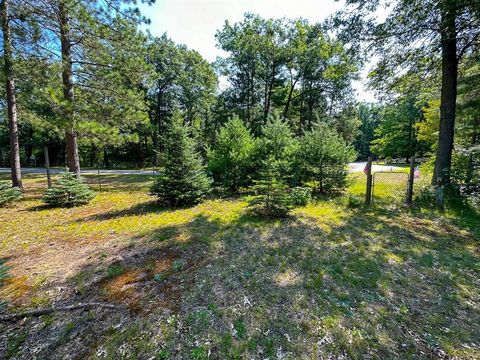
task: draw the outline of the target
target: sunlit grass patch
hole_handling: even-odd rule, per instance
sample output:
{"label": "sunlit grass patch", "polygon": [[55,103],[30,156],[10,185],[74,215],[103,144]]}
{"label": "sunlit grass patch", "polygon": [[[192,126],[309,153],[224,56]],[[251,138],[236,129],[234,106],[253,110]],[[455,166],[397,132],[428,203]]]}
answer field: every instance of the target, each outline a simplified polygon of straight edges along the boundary
{"label": "sunlit grass patch", "polygon": [[330,232],[333,227],[340,224],[345,215],[345,208],[343,208],[336,202],[332,200],[325,200],[323,201],[314,202],[303,207],[296,208],[292,213],[294,215],[307,218],[312,219],[325,231]]}
{"label": "sunlit grass patch", "polygon": [[[310,359],[323,357],[340,358],[412,358],[445,357],[474,358],[478,355],[479,321],[479,240],[473,228],[476,218],[468,213],[471,223],[459,221],[465,214],[399,206],[391,207],[381,203],[371,207],[349,206],[349,195],[364,199],[361,178],[345,193],[329,199],[321,199],[292,211],[289,217],[279,220],[263,219],[249,215],[243,198],[211,199],[190,208],[167,209],[159,207],[146,188],[123,189],[129,182],[102,192],[88,205],[73,209],[39,208],[38,191],[27,178],[27,199],[10,209],[0,210],[2,244],[0,249],[9,257],[12,278],[26,280],[17,284],[21,298],[30,296],[30,307],[49,306],[52,300],[70,303],[94,300],[118,305],[120,309],[100,315],[93,311],[85,325],[81,325],[75,314],[51,315],[45,328],[29,326],[25,345],[12,337],[11,346],[20,350],[29,346],[30,332],[33,336],[66,332],[59,342],[45,340],[54,355],[60,343],[67,347],[75,340],[90,346],[81,355],[86,358],[158,357],[163,358],[261,358]],[[70,289],[69,293],[52,292],[57,288]],[[7,307],[15,309],[13,301]]]}
{"label": "sunlit grass patch", "polygon": [[297,285],[303,282],[302,275],[295,270],[291,269],[287,269],[286,271],[276,274],[275,279],[275,283],[279,285],[277,286],[283,287],[295,285]]}
{"label": "sunlit grass patch", "polygon": [[32,289],[31,283],[30,285],[29,281],[28,276],[24,275],[15,277],[13,276],[9,277],[5,280],[3,285],[0,289],[0,298],[4,301],[14,302],[14,303],[18,301]]}
{"label": "sunlit grass patch", "polygon": [[[393,202],[401,203],[405,202],[408,183],[408,179],[409,167],[390,171],[381,171],[373,172],[373,180],[372,197],[373,203],[377,202],[384,205]],[[358,172],[350,174],[348,178],[350,184],[347,190],[347,193],[365,200],[367,176],[363,173]],[[428,184],[431,178],[431,173],[422,173],[420,178],[414,180],[414,194],[418,192],[420,188]]]}
{"label": "sunlit grass patch", "polygon": [[[52,240],[57,241],[60,237],[63,241],[84,242],[90,242],[103,241],[113,237],[135,236],[140,237],[148,235],[161,228],[182,225],[194,220],[197,216],[203,216],[212,221],[216,221],[222,224],[228,224],[235,221],[240,217],[245,206],[245,202],[238,200],[210,200],[192,208],[172,210],[162,208],[154,203],[154,199],[143,193],[135,193],[108,192],[98,194],[90,205],[69,209],[56,209],[48,208],[30,209],[39,203],[33,202],[24,205],[31,207],[13,214],[8,214],[8,222],[6,218],[8,211],[4,209],[0,210],[0,220],[4,220],[5,225],[0,228],[0,248],[27,249],[31,246],[37,246]],[[23,235],[20,242],[15,240],[19,233]]]}

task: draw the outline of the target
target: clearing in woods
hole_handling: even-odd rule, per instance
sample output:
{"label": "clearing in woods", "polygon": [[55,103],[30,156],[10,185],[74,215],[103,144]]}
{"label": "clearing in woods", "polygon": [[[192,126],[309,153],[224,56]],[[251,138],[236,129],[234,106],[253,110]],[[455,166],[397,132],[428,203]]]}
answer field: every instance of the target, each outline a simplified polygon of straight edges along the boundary
{"label": "clearing in woods", "polygon": [[0,247],[3,282],[0,293],[4,313],[96,302],[116,306],[59,311],[0,324],[0,354],[7,358],[132,358],[199,359],[256,358],[260,359],[377,358],[480,358],[480,218],[472,210],[452,208],[442,212],[425,207],[404,208],[395,198],[388,184],[377,184],[375,205],[367,210],[361,206],[365,175],[359,173],[346,194],[295,209],[287,220],[267,221],[246,215],[244,197],[210,200],[194,207],[174,210],[160,209],[147,193],[150,177],[139,175],[104,175],[102,189],[89,205],[68,209],[43,208],[39,199],[46,184],[39,174],[26,175],[26,195],[21,202],[0,210]]}

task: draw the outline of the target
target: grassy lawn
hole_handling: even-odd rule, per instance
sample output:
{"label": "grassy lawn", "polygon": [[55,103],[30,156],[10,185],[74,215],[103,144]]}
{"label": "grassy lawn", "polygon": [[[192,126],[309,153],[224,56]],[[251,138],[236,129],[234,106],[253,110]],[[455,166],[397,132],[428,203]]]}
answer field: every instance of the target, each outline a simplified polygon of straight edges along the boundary
{"label": "grassy lawn", "polygon": [[94,176],[87,178],[99,195],[88,205],[69,209],[44,208],[39,199],[45,187],[44,176],[27,175],[25,197],[21,202],[0,210],[0,254],[10,274],[0,291],[6,312],[90,302],[115,304],[116,308],[95,307],[88,310],[61,311],[13,322],[0,322],[0,357],[12,358],[187,359],[355,359],[374,358],[383,359],[480,358],[480,217],[468,208],[455,208],[443,212],[428,208],[405,208],[399,200],[405,189],[390,178],[377,178],[375,205],[367,210],[358,204],[364,192],[364,174],[352,175],[352,184],[345,195],[295,209],[290,217],[282,221],[268,221],[248,216],[244,198],[213,199],[191,208],[168,210],[159,208],[148,194],[149,176],[127,175],[103,176],[101,192]]}

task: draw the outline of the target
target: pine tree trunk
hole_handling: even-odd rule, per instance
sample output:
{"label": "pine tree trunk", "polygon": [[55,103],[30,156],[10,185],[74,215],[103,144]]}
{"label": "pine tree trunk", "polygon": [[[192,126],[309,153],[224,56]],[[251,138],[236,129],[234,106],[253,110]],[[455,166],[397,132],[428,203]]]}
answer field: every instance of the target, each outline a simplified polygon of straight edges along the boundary
{"label": "pine tree trunk", "polygon": [[153,153],[153,166],[157,167],[159,163],[158,159],[159,145],[159,125],[160,127],[159,120],[159,116],[156,112],[152,119],[153,127],[152,135]]}
{"label": "pine tree trunk", "polygon": [[74,100],[74,92],[71,49],[69,20],[66,5],[64,1],[60,1],[59,8],[60,32],[61,37],[62,73],[63,93],[66,104],[65,116],[71,127],[66,132],[67,164],[69,171],[74,173],[80,178],[80,166],[78,150],[77,134],[75,130],[75,123],[73,106]]}
{"label": "pine tree trunk", "polygon": [[7,109],[9,126],[11,166],[11,172],[12,186],[22,188],[21,170],[19,148],[17,114],[15,90],[15,86],[13,72],[11,36],[8,15],[8,0],[3,0],[1,4],[1,11],[4,51],[4,69],[6,81]]}
{"label": "pine tree trunk", "polygon": [[452,5],[453,9],[444,9],[442,16],[442,25],[443,29],[441,35],[442,63],[442,77],[441,96],[440,115],[439,136],[432,184],[438,187],[442,187],[450,183],[450,176],[451,160],[453,148],[455,118],[457,89],[458,65],[456,51],[456,45],[455,4]]}
{"label": "pine tree trunk", "polygon": [[161,84],[159,79],[158,84],[158,90],[156,100],[155,112],[153,120],[154,122],[152,138],[153,146],[154,149],[153,164],[156,168],[159,164],[159,160],[160,144],[160,138],[161,116],[161,109],[163,93]]}
{"label": "pine tree trunk", "polygon": [[299,79],[295,79],[295,81],[291,81],[291,84],[287,100],[284,110],[283,118],[286,120],[288,116],[289,108],[292,101],[294,89],[298,80]]}
{"label": "pine tree trunk", "polygon": [[67,165],[70,172],[75,173],[79,178],[80,174],[80,169],[78,152],[77,133],[73,130],[67,130],[65,134],[66,136],[66,145]]}

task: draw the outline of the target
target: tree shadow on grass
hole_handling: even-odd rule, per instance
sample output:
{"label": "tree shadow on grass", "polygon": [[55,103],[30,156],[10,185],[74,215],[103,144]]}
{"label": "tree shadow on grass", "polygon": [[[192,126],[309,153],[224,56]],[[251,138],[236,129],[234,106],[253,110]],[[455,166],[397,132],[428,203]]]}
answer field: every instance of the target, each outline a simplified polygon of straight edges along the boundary
{"label": "tree shadow on grass", "polygon": [[[245,213],[227,222],[201,213],[185,224],[159,227],[107,259],[90,263],[68,281],[75,291],[65,302],[98,300],[121,305],[121,309],[54,314],[45,325],[46,319],[28,319],[26,323],[13,325],[6,330],[19,335],[27,333],[18,354],[27,358],[39,343],[45,345],[40,354],[61,357],[74,351],[81,357],[99,353],[112,357],[148,357],[156,355],[174,359],[198,358],[199,354],[210,353],[212,358],[253,358],[289,356],[293,358],[421,358],[444,357],[455,352],[463,356],[475,355],[475,344],[466,349],[462,344],[474,344],[480,335],[476,325],[480,320],[478,308],[478,243],[467,234],[456,233],[454,227],[436,223],[430,215],[420,214],[412,218],[405,210],[373,209],[346,210],[340,222],[332,224],[327,233],[309,216],[290,217],[284,220],[265,220]],[[137,208],[131,212],[137,214],[143,211]]]}
{"label": "tree shadow on grass", "polygon": [[137,204],[134,206],[124,209],[111,211],[93,215],[91,216],[80,219],[79,222],[90,221],[103,221],[132,216],[135,216],[151,214],[159,214],[184,210],[193,209],[196,205],[186,205],[173,207],[169,207],[161,204],[157,199]]}
{"label": "tree shadow on grass", "polygon": [[[16,344],[14,356],[19,358],[44,357],[64,358],[74,354],[80,358],[94,355],[97,347],[101,348],[104,344],[100,339],[107,338],[114,343],[123,331],[132,332],[132,327],[136,327],[134,336],[144,330],[144,326],[137,326],[147,318],[153,322],[147,324],[151,330],[155,319],[164,323],[167,317],[179,312],[183,295],[196,283],[195,273],[209,262],[209,258],[204,256],[210,236],[218,230],[218,224],[200,215],[187,224],[178,226],[165,226],[160,228],[141,240],[132,238],[133,242],[104,257],[96,257],[80,268],[75,275],[62,284],[52,284],[42,292],[47,293],[59,287],[65,289],[62,297],[55,298],[55,306],[92,302],[115,304],[119,308],[111,309],[100,307],[87,311],[78,310],[52,313],[41,317],[33,317],[11,323],[0,323],[1,340],[8,344]],[[141,355],[152,354],[161,349],[159,344],[154,347],[140,342],[133,345],[136,352]]]}
{"label": "tree shadow on grass", "polygon": [[137,191],[140,189],[148,188],[152,184],[153,180],[152,176],[147,174],[145,175],[138,175],[116,174],[100,174],[100,182],[97,174],[88,174],[83,176],[83,178],[86,179],[87,183],[97,191],[106,192],[114,192],[120,189],[123,191]]}
{"label": "tree shadow on grass", "polygon": [[131,216],[146,215],[144,214],[155,213],[160,214],[163,212],[171,210],[160,205],[156,201],[152,200],[147,202],[137,204],[134,206],[126,209],[116,210],[108,212],[104,212],[97,214],[78,220],[82,222],[87,221],[102,221]]}

